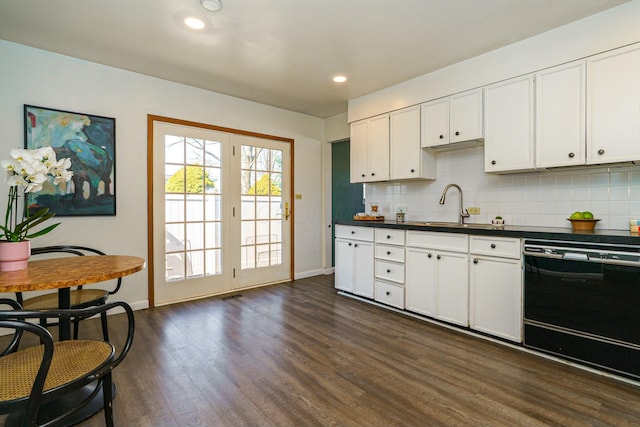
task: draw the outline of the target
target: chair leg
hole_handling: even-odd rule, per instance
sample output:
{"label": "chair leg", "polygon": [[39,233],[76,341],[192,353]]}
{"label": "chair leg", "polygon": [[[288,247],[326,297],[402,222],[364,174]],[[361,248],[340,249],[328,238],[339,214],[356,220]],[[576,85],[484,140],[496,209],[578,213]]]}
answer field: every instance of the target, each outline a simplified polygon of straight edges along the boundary
{"label": "chair leg", "polygon": [[114,427],[113,416],[112,386],[112,376],[111,371],[104,376],[102,380],[103,384],[103,403],[105,419],[105,423],[107,427]]}
{"label": "chair leg", "polygon": [[78,339],[79,333],[79,329],[80,321],[76,319],[73,323],[73,339],[76,340]]}
{"label": "chair leg", "polygon": [[104,312],[102,312],[101,315],[102,332],[103,332],[104,341],[109,342],[108,324],[107,321],[107,314]]}

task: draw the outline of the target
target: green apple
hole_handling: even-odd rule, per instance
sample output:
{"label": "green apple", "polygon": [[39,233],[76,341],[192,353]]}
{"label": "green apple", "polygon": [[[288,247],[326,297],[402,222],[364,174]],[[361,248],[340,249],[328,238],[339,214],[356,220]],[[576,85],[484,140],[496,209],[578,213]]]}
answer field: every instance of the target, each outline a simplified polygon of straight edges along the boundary
{"label": "green apple", "polygon": [[570,219],[584,219],[584,216],[582,212],[577,211],[573,213],[572,213],[570,217]]}
{"label": "green apple", "polygon": [[581,213],[584,219],[592,219],[594,218],[593,214],[589,211],[585,211]]}

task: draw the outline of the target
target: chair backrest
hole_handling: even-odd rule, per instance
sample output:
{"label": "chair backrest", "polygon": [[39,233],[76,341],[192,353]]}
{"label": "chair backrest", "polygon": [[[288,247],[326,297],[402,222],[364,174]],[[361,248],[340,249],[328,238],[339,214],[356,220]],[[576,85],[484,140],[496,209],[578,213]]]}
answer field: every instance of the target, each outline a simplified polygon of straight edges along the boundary
{"label": "chair backrest", "polygon": [[[35,248],[31,248],[31,255],[34,256],[55,253],[64,253],[77,256],[96,255],[107,255],[103,251],[93,248],[75,245],[54,245]],[[109,295],[112,295],[118,292],[121,286],[122,279],[121,277],[117,279],[115,289],[108,291]],[[22,293],[18,292],[17,291],[16,296],[17,301],[21,304],[23,303],[23,298]],[[82,289],[82,286],[78,286],[78,289]]]}

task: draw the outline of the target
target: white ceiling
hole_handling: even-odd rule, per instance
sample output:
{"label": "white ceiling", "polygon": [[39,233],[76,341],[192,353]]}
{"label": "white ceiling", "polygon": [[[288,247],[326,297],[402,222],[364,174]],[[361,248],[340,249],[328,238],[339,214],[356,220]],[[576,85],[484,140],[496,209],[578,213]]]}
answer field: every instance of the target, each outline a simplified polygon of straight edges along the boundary
{"label": "white ceiling", "polygon": [[[224,6],[220,12],[206,12],[197,0],[0,0],[0,39],[6,40],[149,75],[323,118],[346,112],[348,99],[355,98],[537,34],[621,4],[627,0],[223,0]],[[195,16],[204,20],[208,27],[199,31],[189,30],[181,23],[185,16]],[[331,77],[339,72],[347,75],[350,81],[341,85],[332,84]]]}

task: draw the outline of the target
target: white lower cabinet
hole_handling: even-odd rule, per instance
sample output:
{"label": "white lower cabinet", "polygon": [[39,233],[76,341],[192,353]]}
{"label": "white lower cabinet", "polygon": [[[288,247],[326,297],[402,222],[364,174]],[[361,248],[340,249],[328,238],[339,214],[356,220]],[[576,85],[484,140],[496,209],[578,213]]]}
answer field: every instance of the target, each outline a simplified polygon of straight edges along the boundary
{"label": "white lower cabinet", "polygon": [[[519,243],[519,239],[471,236],[470,289],[470,328],[516,342],[522,342],[522,261]],[[491,251],[495,251],[493,256]]]}
{"label": "white lower cabinet", "polygon": [[405,290],[405,306],[407,310],[463,326],[468,326],[468,235],[410,231],[407,234]]}
{"label": "white lower cabinet", "polygon": [[335,256],[335,288],[353,293],[365,297],[370,298],[374,298],[374,258],[373,229],[364,227],[355,227],[336,225]]}

